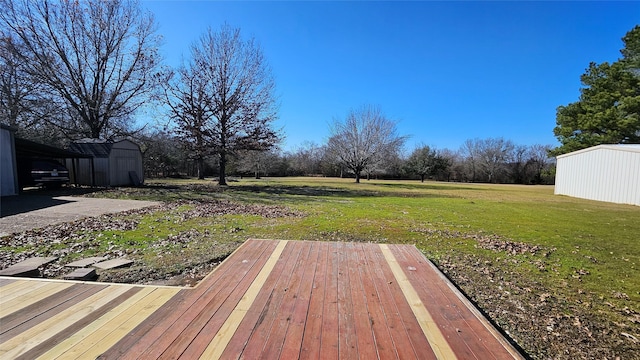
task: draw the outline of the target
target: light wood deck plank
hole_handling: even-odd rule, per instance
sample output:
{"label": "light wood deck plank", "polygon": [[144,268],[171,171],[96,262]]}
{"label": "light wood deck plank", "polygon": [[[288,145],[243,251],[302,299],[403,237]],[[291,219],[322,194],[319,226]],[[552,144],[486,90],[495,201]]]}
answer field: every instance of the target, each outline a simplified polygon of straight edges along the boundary
{"label": "light wood deck plank", "polygon": [[0,344],[15,336],[73,306],[79,302],[105,288],[105,285],[99,286],[82,286],[74,285],[57,293],[56,296],[52,296],[32,304],[18,311],[12,313],[6,316],[1,319],[2,325],[0,336]]}
{"label": "light wood deck plank", "polygon": [[39,287],[33,286],[29,287],[30,291],[25,293],[21,296],[5,301],[4,296],[0,297],[2,299],[0,302],[0,318],[4,317],[10,314],[27,307],[74,285],[70,283],[45,283],[45,286]]}
{"label": "light wood deck plank", "polygon": [[64,359],[94,359],[116,343],[120,339],[127,334],[140,323],[177,293],[178,289],[164,289],[152,289],[151,293],[138,301],[121,313],[102,326],[99,330],[93,333],[91,337],[88,337],[78,344],[62,357]]}
{"label": "light wood deck plank", "polygon": [[4,286],[5,286],[12,283],[12,282],[16,281],[15,279],[5,278],[0,278],[0,294],[2,294],[1,288]]}
{"label": "light wood deck plank", "polygon": [[128,309],[133,305],[155,290],[152,288],[146,288],[138,292],[119,305],[102,316],[63,341],[42,355],[37,359],[56,359],[69,351],[69,350],[82,344],[86,350],[87,339],[90,339],[96,332],[100,332],[105,325]]}
{"label": "light wood deck plank", "polygon": [[86,299],[75,306],[60,313],[37,325],[7,341],[0,344],[0,355],[7,358],[16,357],[26,352],[39,344],[52,337],[58,332],[78,321],[83,317],[91,313],[94,309],[107,304],[129,289],[125,287],[110,287]]}
{"label": "light wood deck plank", "polygon": [[37,290],[44,287],[48,284],[45,282],[37,282],[25,280],[19,280],[7,285],[0,288],[0,304],[11,301],[17,298],[22,298],[24,295]]}

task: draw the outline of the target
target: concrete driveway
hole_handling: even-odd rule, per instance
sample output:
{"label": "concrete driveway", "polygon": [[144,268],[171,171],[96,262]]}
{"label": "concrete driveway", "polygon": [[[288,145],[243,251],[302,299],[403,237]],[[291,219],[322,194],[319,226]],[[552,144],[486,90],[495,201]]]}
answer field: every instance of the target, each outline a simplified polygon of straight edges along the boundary
{"label": "concrete driveway", "polygon": [[31,195],[21,195],[10,197],[3,197],[0,202],[0,237],[15,233],[59,223],[68,222],[82,218],[143,208],[159,204],[158,202],[148,201],[89,198],[65,196]]}

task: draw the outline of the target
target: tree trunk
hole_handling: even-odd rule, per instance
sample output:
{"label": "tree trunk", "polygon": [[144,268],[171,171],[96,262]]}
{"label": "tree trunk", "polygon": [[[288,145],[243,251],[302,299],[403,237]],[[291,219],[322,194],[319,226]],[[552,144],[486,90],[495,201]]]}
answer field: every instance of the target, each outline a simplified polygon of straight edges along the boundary
{"label": "tree trunk", "polygon": [[424,174],[423,174],[419,175],[421,176],[421,181],[423,184],[425,176]]}
{"label": "tree trunk", "polygon": [[355,172],[356,180],[355,182],[357,183],[360,183],[360,172],[355,171],[357,172]]}
{"label": "tree trunk", "polygon": [[204,158],[201,157],[197,159],[197,175],[199,180],[204,180],[205,176],[204,175]]}
{"label": "tree trunk", "polygon": [[220,154],[219,169],[219,178],[218,185],[222,186],[226,186],[227,185],[226,180],[226,153],[222,150]]}

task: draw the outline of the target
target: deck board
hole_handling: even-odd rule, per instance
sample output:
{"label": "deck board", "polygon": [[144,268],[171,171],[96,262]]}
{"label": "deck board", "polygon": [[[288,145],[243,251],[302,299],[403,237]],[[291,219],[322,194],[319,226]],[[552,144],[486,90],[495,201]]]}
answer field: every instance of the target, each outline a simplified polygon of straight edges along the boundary
{"label": "deck board", "polygon": [[111,359],[252,359],[257,358],[290,359],[429,359],[444,358],[473,359],[523,359],[509,343],[414,246],[300,241],[248,240],[194,288],[186,288],[23,279],[0,278],[0,359],[85,359],[90,358]]}

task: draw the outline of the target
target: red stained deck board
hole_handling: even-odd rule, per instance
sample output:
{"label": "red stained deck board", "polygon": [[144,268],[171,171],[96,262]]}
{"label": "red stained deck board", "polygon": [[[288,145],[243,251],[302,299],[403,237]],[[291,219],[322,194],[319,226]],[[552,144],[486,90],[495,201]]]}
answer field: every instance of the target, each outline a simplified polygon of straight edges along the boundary
{"label": "red stained deck board", "polygon": [[299,289],[295,299],[289,324],[286,333],[282,350],[280,356],[283,359],[289,359],[298,357],[301,350],[303,336],[305,335],[305,328],[310,301],[309,302],[312,291],[313,283],[317,267],[315,265],[318,261],[322,244],[318,242],[309,243],[310,249],[308,264],[304,265],[305,269]]}
{"label": "red stained deck board", "polygon": [[382,284],[386,279],[379,279],[375,269],[374,259],[371,253],[374,248],[367,246],[362,248],[361,255],[365,262],[365,266],[363,266],[363,283],[366,292],[369,312],[377,350],[380,359],[392,359],[397,358],[397,354],[392,337],[391,330],[390,325],[385,315],[385,311],[389,312],[390,306],[383,292]]}
{"label": "red stained deck board", "polygon": [[320,343],[320,358],[329,360],[338,358],[339,342],[339,335],[338,302],[338,296],[337,292],[338,286],[338,251],[339,243],[330,243],[327,266],[325,277],[325,287],[323,303],[323,311],[321,315],[321,321],[322,327]]}
{"label": "red stained deck board", "polygon": [[416,268],[415,272],[406,270],[405,272],[427,308],[433,315],[435,321],[441,325],[441,329],[457,355],[461,358],[494,359],[513,359],[513,357],[485,325],[461,300],[449,287],[441,275],[435,271],[420,252],[414,247],[408,247],[399,245],[389,246],[403,269]]}
{"label": "red stained deck board", "polygon": [[[186,289],[181,291],[137,327],[126,337],[121,340],[102,355],[100,359],[136,359],[144,352],[157,343],[161,350],[165,350],[169,345],[180,334],[173,334],[173,336],[167,336],[166,331],[182,318],[190,308],[197,309],[200,300],[216,293],[220,283],[226,276],[235,270],[230,266],[224,266],[226,262],[231,261],[236,258],[230,257],[208,276],[194,289]],[[249,241],[242,246],[243,253],[258,258],[269,246],[268,242]]]}
{"label": "red stained deck board", "polygon": [[351,296],[351,279],[349,275],[349,267],[352,266],[349,262],[349,253],[353,251],[352,244],[342,243],[338,245],[338,276],[339,276],[337,297],[338,299],[338,321],[339,329],[338,333],[339,347],[339,358],[348,359],[358,358],[358,352],[356,328],[354,320],[354,309],[353,300]]}
{"label": "red stained deck board", "polygon": [[283,296],[275,318],[270,331],[268,339],[263,348],[263,354],[269,354],[274,357],[279,357],[283,348],[289,324],[294,311],[296,301],[306,270],[312,266],[309,257],[311,248],[310,244],[304,243],[302,249],[289,279],[287,286],[283,292]]}
{"label": "red stained deck board", "polygon": [[304,334],[300,354],[300,359],[320,359],[320,347],[323,328],[322,329],[324,297],[327,279],[327,270],[329,258],[331,255],[331,244],[322,242],[320,247],[320,251],[313,280],[312,291],[309,300],[309,306]]}
{"label": "red stained deck board", "polygon": [[367,305],[367,295],[363,283],[363,268],[366,263],[362,254],[362,244],[349,244],[348,249],[348,273],[350,285],[350,291],[351,301],[353,305],[353,320],[356,336],[356,344],[358,351],[359,357],[363,359],[370,359],[377,358],[377,353],[375,345],[375,340],[371,326],[371,321]]}
{"label": "red stained deck board", "polygon": [[[258,275],[273,250],[269,247],[262,257],[262,261],[258,261],[252,268],[224,301],[216,312],[214,316],[210,316],[210,320],[205,325],[182,355],[185,359],[190,359],[198,357],[202,354],[226,320],[242,298]],[[205,317],[211,312],[205,309],[202,313]],[[185,338],[190,339],[189,334]]]}
{"label": "red stained deck board", "polygon": [[393,346],[397,353],[399,359],[435,359],[436,357],[431,348],[431,346],[422,331],[411,309],[410,305],[407,301],[380,248],[378,247],[368,247],[368,258],[369,264],[373,272],[373,278],[375,282],[379,297],[384,304],[383,309],[387,322],[387,326],[393,342]]}
{"label": "red stained deck board", "polygon": [[205,283],[206,291],[201,294],[187,294],[186,298],[196,298],[192,301],[188,300],[186,302],[192,304],[185,308],[184,304],[180,308],[181,315],[167,327],[160,337],[143,351],[137,353],[133,351],[129,352],[136,358],[143,357],[152,359],[166,357],[174,357],[179,356],[207,322],[215,313],[223,302],[254,266],[261,267],[269,256],[264,253],[270,253],[271,248],[268,243],[262,242],[255,251],[242,253],[243,256],[230,259],[233,263],[232,271],[225,271],[225,277],[216,277]]}
{"label": "red stained deck board", "polygon": [[290,269],[287,266],[288,260],[292,255],[292,247],[287,246],[286,250],[280,255],[281,256],[263,285],[261,290],[239,325],[233,337],[227,345],[222,355],[222,358],[236,359],[240,357],[257,326],[263,322],[265,317],[271,308],[272,295],[276,284],[286,269]]}
{"label": "red stained deck board", "polygon": [[[260,357],[271,335],[273,324],[277,321],[278,311],[288,290],[288,286],[293,273],[298,262],[298,259],[304,247],[302,242],[291,242],[285,248],[281,260],[286,262],[283,271],[278,276],[276,283],[270,293],[270,297],[261,312],[258,322],[253,330],[251,335],[241,356],[247,359],[255,359]],[[274,334],[275,337],[280,334]]]}

